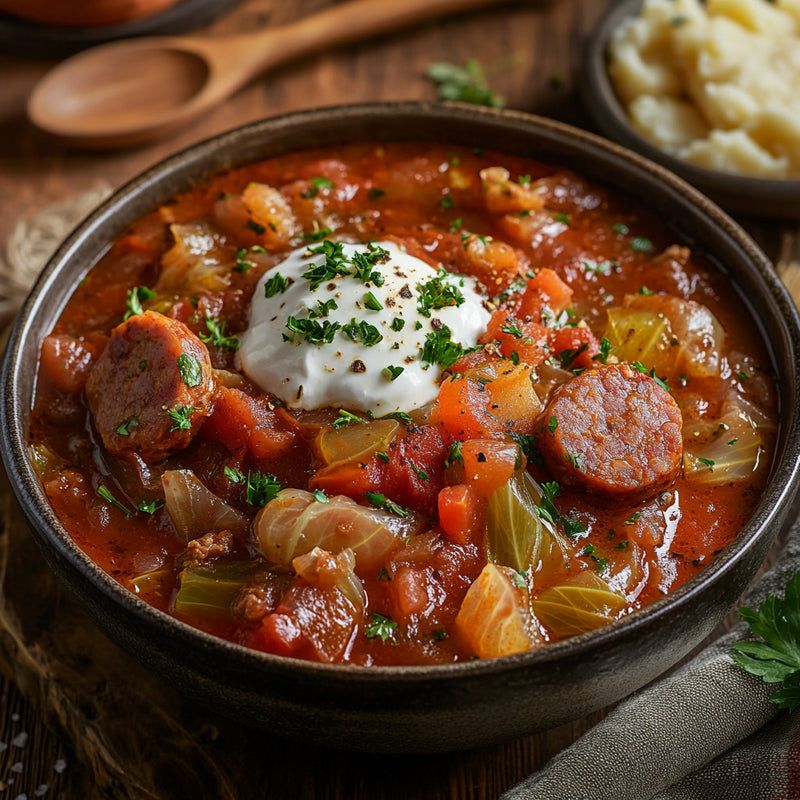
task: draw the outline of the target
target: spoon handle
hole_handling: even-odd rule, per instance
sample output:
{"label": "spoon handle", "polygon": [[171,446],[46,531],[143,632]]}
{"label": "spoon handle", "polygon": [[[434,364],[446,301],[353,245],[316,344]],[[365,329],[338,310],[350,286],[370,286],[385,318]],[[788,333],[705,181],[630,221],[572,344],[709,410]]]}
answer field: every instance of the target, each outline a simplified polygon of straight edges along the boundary
{"label": "spoon handle", "polygon": [[220,73],[229,73],[229,87],[242,85],[262,72],[302,56],[358,40],[382,34],[441,16],[491,4],[499,0],[350,0],[294,22],[250,34],[244,34],[213,40],[213,58]]}

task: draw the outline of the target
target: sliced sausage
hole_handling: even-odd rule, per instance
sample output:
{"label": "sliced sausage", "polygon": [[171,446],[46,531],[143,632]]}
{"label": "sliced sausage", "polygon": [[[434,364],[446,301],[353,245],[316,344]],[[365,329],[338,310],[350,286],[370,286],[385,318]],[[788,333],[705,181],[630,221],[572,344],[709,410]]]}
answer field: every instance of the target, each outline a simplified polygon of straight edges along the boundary
{"label": "sliced sausage", "polygon": [[638,501],[654,495],[670,484],[679,470],[682,458],[681,413],[671,394],[649,375],[626,364],[599,367],[582,373],[555,389],[545,407],[539,445],[546,464],[556,480],[612,500]]}
{"label": "sliced sausage", "polygon": [[145,461],[156,462],[186,447],[211,409],[211,400],[214,384],[209,354],[203,342],[182,323],[156,312],[148,311],[131,317],[113,330],[106,348],[89,373],[86,385],[86,395],[95,425],[108,451],[116,455],[127,456],[137,452]]}

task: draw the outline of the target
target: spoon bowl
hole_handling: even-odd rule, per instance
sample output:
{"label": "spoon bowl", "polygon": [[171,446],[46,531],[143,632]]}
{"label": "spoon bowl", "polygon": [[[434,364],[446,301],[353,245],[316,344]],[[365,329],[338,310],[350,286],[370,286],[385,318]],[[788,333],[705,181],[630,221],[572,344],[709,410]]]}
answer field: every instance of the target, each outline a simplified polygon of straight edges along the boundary
{"label": "spoon bowl", "polygon": [[486,5],[498,0],[361,0],[351,0],[296,22],[248,34],[216,38],[192,37],[155,37],[118,41],[82,52],[52,69],[33,90],[28,103],[28,116],[37,127],[74,146],[105,149],[143,144],[187,125],[264,71],[313,52],[384,33],[440,16]]}
{"label": "spoon bowl", "polygon": [[198,52],[189,49],[181,42],[174,46],[169,46],[169,40],[139,39],[101,46],[72,58],[50,72],[39,84],[29,100],[28,113],[31,120],[39,127],[65,139],[91,142],[97,146],[131,144],[180,126],[202,113],[214,101],[201,102],[212,72],[208,59]]}

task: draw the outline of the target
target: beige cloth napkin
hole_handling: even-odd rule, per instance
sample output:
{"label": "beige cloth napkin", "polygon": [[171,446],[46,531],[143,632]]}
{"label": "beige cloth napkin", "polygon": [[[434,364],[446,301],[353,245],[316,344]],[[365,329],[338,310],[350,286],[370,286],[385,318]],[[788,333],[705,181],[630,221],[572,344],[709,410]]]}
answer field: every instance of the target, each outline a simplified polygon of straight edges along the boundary
{"label": "beige cloth napkin", "polygon": [[[734,664],[731,657],[733,643],[752,638],[744,621],[727,634],[718,638],[678,671],[625,700],[581,738],[550,761],[543,769],[503,794],[502,800],[800,800],[800,712],[781,711],[768,697],[778,686],[765,683]],[[783,595],[786,583],[800,568],[800,519],[792,525],[784,551],[777,565],[754,584],[745,597],[745,604],[756,608],[769,594]]]}

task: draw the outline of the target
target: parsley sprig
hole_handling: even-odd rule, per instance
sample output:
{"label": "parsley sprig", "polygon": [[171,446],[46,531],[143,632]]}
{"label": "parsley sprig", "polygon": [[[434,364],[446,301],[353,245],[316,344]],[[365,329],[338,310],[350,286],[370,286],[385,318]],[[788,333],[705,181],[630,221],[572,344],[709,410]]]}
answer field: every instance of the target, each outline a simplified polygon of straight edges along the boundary
{"label": "parsley sprig", "polygon": [[498,108],[504,107],[505,99],[491,90],[486,81],[483,69],[478,61],[474,59],[469,59],[461,66],[447,62],[436,62],[429,65],[426,71],[426,76],[436,83],[438,96],[445,100],[453,100]]}
{"label": "parsley sprig", "polygon": [[739,608],[739,614],[748,624],[750,631],[763,640],[735,643],[732,657],[734,662],[752,674],[760,677],[767,683],[782,683],[782,687],[773,693],[769,699],[781,708],[792,710],[800,706],[800,571],[787,582],[784,599],[771,594],[760,604],[757,611],[746,606]]}

